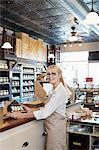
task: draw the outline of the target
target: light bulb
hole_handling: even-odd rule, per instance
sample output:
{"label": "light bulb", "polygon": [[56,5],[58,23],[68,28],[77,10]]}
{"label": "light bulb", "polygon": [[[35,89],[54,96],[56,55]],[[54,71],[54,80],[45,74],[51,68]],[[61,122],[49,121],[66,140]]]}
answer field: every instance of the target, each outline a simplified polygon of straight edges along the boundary
{"label": "light bulb", "polygon": [[67,46],[65,43],[64,45],[65,49]]}

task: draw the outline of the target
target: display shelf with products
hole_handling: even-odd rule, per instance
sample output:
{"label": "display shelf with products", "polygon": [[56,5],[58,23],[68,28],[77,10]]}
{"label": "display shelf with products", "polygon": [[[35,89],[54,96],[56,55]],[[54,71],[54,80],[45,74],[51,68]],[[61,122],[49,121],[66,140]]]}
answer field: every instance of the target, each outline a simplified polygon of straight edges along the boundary
{"label": "display shelf with products", "polygon": [[13,71],[12,74],[12,99],[16,99],[20,100],[21,98],[21,92],[20,79],[20,73],[22,72]]}
{"label": "display shelf with products", "polygon": [[8,64],[5,60],[3,64],[0,60],[0,101],[7,100],[17,100],[18,102],[29,101],[33,100],[34,92],[34,82],[36,79],[36,77],[42,73],[44,69],[43,65],[34,65],[30,63],[26,63],[11,61],[10,60]]}
{"label": "display shelf with products", "polygon": [[35,80],[40,80],[38,78],[40,74],[41,76],[41,74],[46,72],[45,68],[43,66],[39,65],[40,66],[36,66],[35,69]]}
{"label": "display shelf with products", "polygon": [[0,61],[0,101],[9,100],[11,97],[11,87],[9,75],[10,71],[9,68],[9,64],[5,61]]}
{"label": "display shelf with products", "polygon": [[83,122],[84,121],[72,121],[74,120],[68,121],[67,130],[68,148],[69,150],[74,149],[82,150],[84,149],[89,150],[93,150],[92,147],[94,147],[93,144],[95,140],[96,142],[97,138],[99,143],[99,122],[92,119],[87,119],[87,120]]}
{"label": "display shelf with products", "polygon": [[22,82],[21,81],[21,77],[22,65],[17,63],[13,64],[15,65],[11,65],[13,66],[11,72],[11,78],[12,76],[11,80],[11,84],[12,92],[11,90],[12,94],[12,99],[14,100],[21,101],[21,86]]}
{"label": "display shelf with products", "polygon": [[26,99],[25,98],[29,100],[32,98],[33,98],[34,92],[34,86],[35,72],[35,67],[31,66],[23,66],[22,81],[23,85],[22,86],[22,99]]}

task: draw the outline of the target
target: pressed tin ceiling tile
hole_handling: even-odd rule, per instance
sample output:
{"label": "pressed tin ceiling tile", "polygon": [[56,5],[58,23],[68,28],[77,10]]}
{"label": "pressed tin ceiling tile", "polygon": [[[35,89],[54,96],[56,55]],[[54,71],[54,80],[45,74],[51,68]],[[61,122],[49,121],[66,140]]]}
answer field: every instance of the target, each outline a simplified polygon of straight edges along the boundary
{"label": "pressed tin ceiling tile", "polygon": [[[94,30],[90,27],[85,26],[79,18],[79,16],[84,17],[80,15],[83,13],[79,11],[78,10],[78,5],[83,9],[87,11],[90,11],[91,5],[91,0],[64,0],[1,0],[0,3],[1,15],[0,13],[1,22],[1,26],[7,27],[9,29],[16,31],[22,31],[27,33],[34,37],[41,38],[46,42],[49,42],[53,44],[59,44],[63,43],[67,40],[68,43],[68,37],[70,34],[71,30],[71,26],[75,26],[75,30],[82,39],[82,40],[86,42],[95,41],[99,41],[99,37],[96,33],[94,28]],[[94,8],[98,13],[99,11],[99,0],[94,0]],[[97,33],[99,29],[99,25],[97,25]]]}

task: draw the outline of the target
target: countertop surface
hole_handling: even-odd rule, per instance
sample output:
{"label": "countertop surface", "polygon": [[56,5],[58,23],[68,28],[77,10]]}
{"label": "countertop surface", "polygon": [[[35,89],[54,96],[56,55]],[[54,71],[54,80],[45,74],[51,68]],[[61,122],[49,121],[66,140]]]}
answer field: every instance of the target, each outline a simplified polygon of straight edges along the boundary
{"label": "countertop surface", "polygon": [[[9,118],[5,118],[3,123],[4,124],[0,125],[0,132],[1,132],[5,131],[14,127],[16,127],[23,124],[28,122],[31,121],[36,120],[32,118],[33,119],[15,119]],[[67,107],[69,107],[75,105],[76,105],[76,104],[81,102],[81,100],[79,100],[74,103],[68,105]],[[33,109],[34,109],[34,108],[33,107]]]}
{"label": "countertop surface", "polygon": [[72,122],[84,123],[93,124],[99,125],[99,112],[93,112],[91,116],[89,116],[81,117],[80,119],[76,120],[69,120]]}
{"label": "countertop surface", "polygon": [[33,121],[35,119],[17,119],[7,118],[5,119],[4,120],[4,121],[2,125],[0,125],[0,132],[5,131],[14,127],[21,125],[30,121]]}
{"label": "countertop surface", "polygon": [[[14,127],[16,127],[20,125],[24,124],[30,121],[37,120],[35,118],[33,119],[34,118],[26,119],[19,119],[9,118],[5,116],[4,118],[3,116],[3,123],[0,123],[0,132],[5,131]],[[31,107],[32,110],[36,110],[38,108],[34,107]],[[32,105],[35,103],[36,106],[37,102],[39,102],[38,100],[36,103],[34,102],[32,103],[31,104]],[[29,104],[30,106],[30,102]],[[40,106],[41,106],[41,105],[40,104]],[[28,107],[29,107],[29,106],[28,105]]]}
{"label": "countertop surface", "polygon": [[67,105],[66,104],[66,108],[70,107],[83,102],[83,100],[76,100],[76,101]]}

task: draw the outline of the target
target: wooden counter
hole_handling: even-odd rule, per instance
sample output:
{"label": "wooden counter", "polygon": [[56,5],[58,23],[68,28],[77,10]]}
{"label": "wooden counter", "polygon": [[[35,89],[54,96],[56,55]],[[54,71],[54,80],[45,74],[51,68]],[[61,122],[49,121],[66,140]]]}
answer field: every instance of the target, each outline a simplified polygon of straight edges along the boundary
{"label": "wooden counter", "polygon": [[2,126],[0,126],[0,132],[3,132],[4,131],[12,128],[23,124],[33,120],[35,119],[17,119],[7,118],[3,120],[5,121],[4,122]]}

